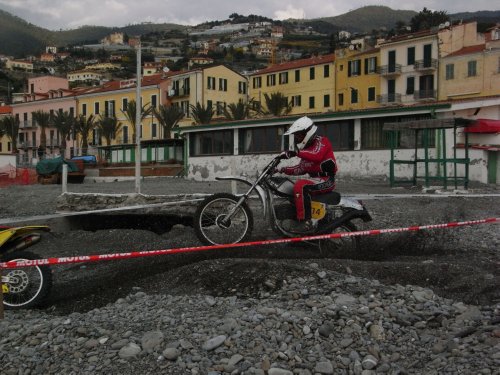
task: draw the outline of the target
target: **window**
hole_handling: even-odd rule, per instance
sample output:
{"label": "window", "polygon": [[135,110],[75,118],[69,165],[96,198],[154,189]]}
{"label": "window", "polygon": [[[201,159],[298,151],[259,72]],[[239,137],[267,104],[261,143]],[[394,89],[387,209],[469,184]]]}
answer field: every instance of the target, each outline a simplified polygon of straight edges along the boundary
{"label": "window", "polygon": [[221,78],[219,78],[219,91],[227,91],[227,79]]}
{"label": "window", "polygon": [[216,104],[216,115],[223,115],[224,111],[224,110],[226,107],[226,103],[221,101],[217,101]]}
{"label": "window", "polygon": [[324,77],[326,78],[330,76],[330,66],[328,65],[324,65],[323,69],[324,71]]}
{"label": "window", "polygon": [[151,98],[151,106],[154,108],[158,107],[157,106],[157,95],[152,95]]}
{"label": "window", "polygon": [[111,101],[105,101],[104,106],[105,104],[105,117],[115,117],[116,113],[115,112],[115,101],[113,100],[109,100]]}
{"label": "window", "polygon": [[336,151],[341,150],[354,150],[354,120],[345,120],[343,121],[337,121],[330,123],[325,124],[325,123],[318,124],[318,129],[317,134],[327,137],[330,141],[334,150]]}
{"label": "window", "polygon": [[190,113],[189,100],[184,100],[186,101],[181,101],[180,106],[180,107],[185,116],[186,117],[190,118]]}
{"label": "window", "polygon": [[97,115],[100,113],[100,104],[99,102],[95,102],[94,105],[94,114]]}
{"label": "window", "polygon": [[82,115],[86,116],[87,114],[87,104],[82,104]]}
{"label": "window", "polygon": [[256,88],[261,88],[262,86],[262,77],[254,77],[253,80],[253,86],[254,90]]}
{"label": "window", "polygon": [[270,74],[272,75],[267,75],[267,84],[268,88],[270,86],[275,86],[276,84],[276,75],[274,74]]}
{"label": "window", "polygon": [[300,82],[300,70],[295,70],[295,82]]}
{"label": "window", "polygon": [[353,61],[349,61],[348,68],[348,76],[359,76],[361,73],[361,60],[351,60]]}
{"label": "window", "polygon": [[415,90],[415,77],[407,77],[407,82],[406,86],[407,86],[406,90],[406,94],[409,95],[413,95]]}
{"label": "window", "polygon": [[407,65],[414,65],[415,63],[415,47],[408,47],[407,52]]}
{"label": "window", "polygon": [[311,67],[310,70],[310,80],[314,80],[315,78],[315,67]]}
{"label": "window", "polygon": [[208,76],[207,79],[207,89],[211,90],[215,90],[216,88],[216,84],[215,77],[212,77]]}
{"label": "window", "polygon": [[365,59],[365,74],[371,74],[376,73],[377,69],[377,57],[371,57]]}
{"label": "window", "polygon": [[157,125],[156,123],[152,123],[151,126],[151,134],[152,138],[156,138],[157,136]]}
{"label": "window", "polygon": [[476,76],[477,74],[477,69],[476,71],[477,65],[477,61],[475,60],[473,60],[468,62],[468,77]]}
{"label": "window", "polygon": [[288,136],[284,139],[283,135],[285,132],[285,127],[263,127],[240,129],[239,132],[239,151],[241,154],[262,153],[276,153],[286,148],[288,146],[283,142],[288,141]]}
{"label": "window", "polygon": [[344,95],[343,93],[339,93],[338,96],[338,104],[339,106],[343,106],[344,104]]}
{"label": "window", "polygon": [[315,108],[315,98],[316,97],[312,96],[310,97],[309,98],[309,107],[310,109]]}
{"label": "window", "polygon": [[369,87],[368,90],[368,102],[374,102],[376,98],[376,94],[375,87]]}
{"label": "window", "polygon": [[128,106],[128,100],[127,98],[123,98],[122,101],[122,111],[126,111]]}
{"label": "window", "polygon": [[123,139],[122,143],[125,144],[129,143],[128,142],[128,126],[123,126],[122,129]]}
{"label": "window", "polygon": [[351,104],[355,104],[358,103],[358,90],[356,89],[351,88],[350,93],[351,91]]}
{"label": "window", "polygon": [[301,95],[295,95],[297,96],[292,96],[291,101],[292,107],[300,107],[301,105]]}
{"label": "window", "polygon": [[281,72],[283,73],[279,73],[279,84],[287,84],[288,82],[288,72]]}
{"label": "window", "polygon": [[215,155],[233,155],[233,130],[221,130],[219,131],[199,132],[190,134],[189,142],[190,146],[190,156]]}
{"label": "window", "polygon": [[454,64],[446,64],[446,80],[450,80],[454,79]]}
{"label": "window", "polygon": [[239,81],[238,84],[238,93],[241,94],[246,94],[247,92],[247,83],[242,81]]}
{"label": "window", "polygon": [[330,96],[331,95],[328,94],[324,95],[324,107],[330,107]]}

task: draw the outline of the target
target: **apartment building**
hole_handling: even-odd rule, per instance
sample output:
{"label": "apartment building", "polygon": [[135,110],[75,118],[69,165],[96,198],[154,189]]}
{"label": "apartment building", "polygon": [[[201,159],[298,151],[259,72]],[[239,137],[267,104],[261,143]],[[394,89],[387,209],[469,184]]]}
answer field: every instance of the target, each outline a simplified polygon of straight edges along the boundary
{"label": "apartment building", "polygon": [[438,30],[427,30],[416,33],[398,36],[380,44],[380,61],[379,72],[381,81],[380,94],[377,98],[377,102],[382,105],[408,105],[437,100],[438,74]]}
{"label": "apartment building", "polygon": [[197,102],[205,107],[212,107],[215,113],[213,119],[224,119],[224,110],[229,104],[241,101],[246,103],[248,98],[248,90],[246,77],[223,65],[215,65],[217,66],[201,67],[186,71],[169,73],[170,82],[167,93],[168,97],[168,102],[175,106],[179,106],[183,110],[185,117],[179,122],[179,126],[188,126],[194,124],[190,105],[196,106]]}
{"label": "apartment building", "polygon": [[335,80],[336,110],[339,111],[373,108],[379,106],[377,98],[380,94],[380,76],[377,70],[380,59],[380,48],[370,48],[365,51],[360,51],[353,47],[340,50],[337,51],[335,65]]}
{"label": "apartment building", "polygon": [[267,68],[257,71],[249,76],[249,97],[257,102],[262,106],[265,106],[265,94],[280,93],[287,97],[292,106],[292,110],[291,114],[306,113],[318,113],[331,111],[335,111],[335,71],[334,66],[335,58],[334,54],[320,56],[314,56],[310,58],[291,61],[273,65]]}

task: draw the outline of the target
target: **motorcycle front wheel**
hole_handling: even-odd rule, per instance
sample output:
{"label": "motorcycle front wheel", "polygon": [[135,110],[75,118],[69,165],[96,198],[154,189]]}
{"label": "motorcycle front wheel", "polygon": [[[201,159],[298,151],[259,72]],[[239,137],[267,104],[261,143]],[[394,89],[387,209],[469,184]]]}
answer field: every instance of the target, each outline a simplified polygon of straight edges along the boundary
{"label": "motorcycle front wheel", "polygon": [[249,237],[253,229],[253,216],[251,211],[245,202],[238,207],[232,216],[228,219],[228,214],[233,210],[239,200],[239,198],[234,195],[226,193],[220,193],[209,196],[198,207],[194,216],[194,229],[199,240],[206,245],[211,245],[232,244],[246,241]]}
{"label": "motorcycle front wheel", "polygon": [[[327,239],[319,241],[320,254],[324,257],[339,258],[351,258],[359,255],[360,247],[359,237],[353,236],[347,236],[347,237]],[[356,226],[350,222],[346,222],[332,231],[332,233],[353,232],[357,231]]]}
{"label": "motorcycle front wheel", "polygon": [[[49,266],[32,266],[30,267],[9,268],[2,271],[3,291],[3,302],[5,307],[9,309],[15,309],[32,308],[38,306],[45,300],[48,295],[52,285],[52,273]],[[19,251],[5,255],[1,258],[2,262],[15,261],[25,261],[41,259],[40,257],[30,252],[24,251]]]}

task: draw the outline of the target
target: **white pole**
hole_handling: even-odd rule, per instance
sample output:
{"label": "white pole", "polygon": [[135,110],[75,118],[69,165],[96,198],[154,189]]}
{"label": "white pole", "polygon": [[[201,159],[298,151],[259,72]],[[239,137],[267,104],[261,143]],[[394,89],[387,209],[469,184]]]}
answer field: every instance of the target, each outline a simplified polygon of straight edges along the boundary
{"label": "white pole", "polygon": [[141,176],[141,146],[140,139],[141,117],[141,55],[141,42],[139,41],[137,47],[136,82],[136,130],[135,128],[136,135],[135,144],[136,142],[135,157],[135,193],[140,194],[141,192],[141,186],[140,182]]}
{"label": "white pole", "polygon": [[62,192],[63,194],[67,192],[67,186],[68,170],[68,166],[67,164],[63,164],[62,169],[62,183],[61,181],[62,187]]}

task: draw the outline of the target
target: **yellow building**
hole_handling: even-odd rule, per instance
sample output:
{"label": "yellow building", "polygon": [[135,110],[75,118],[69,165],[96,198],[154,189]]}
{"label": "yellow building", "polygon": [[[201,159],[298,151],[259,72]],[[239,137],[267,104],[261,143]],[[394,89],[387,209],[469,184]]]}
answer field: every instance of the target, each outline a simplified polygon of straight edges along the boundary
{"label": "yellow building", "polygon": [[335,110],[334,87],[335,89],[335,74],[334,67],[335,55],[331,54],[322,56],[315,56],[311,58],[296,60],[270,66],[249,76],[249,97],[265,106],[265,94],[280,93],[287,97],[293,108],[291,114],[325,112]]}
{"label": "yellow building", "polygon": [[454,26],[439,33],[441,43],[442,53],[439,69],[439,100],[461,99],[496,95],[500,95],[500,27],[494,27],[485,35],[477,33],[476,22]]}
{"label": "yellow building", "polygon": [[[92,114],[97,120],[104,116],[115,116],[122,125],[117,138],[111,144],[127,144],[134,143],[133,135],[135,134],[133,126],[124,114],[130,102],[136,98],[136,79],[116,81],[107,82],[104,86],[89,89],[77,95],[77,115],[85,115],[88,119]],[[160,74],[143,77],[141,85],[141,97],[142,105],[158,108],[159,104],[164,104],[167,93],[167,79]],[[141,139],[148,140],[159,139],[163,137],[162,130],[154,116],[150,115],[142,121],[141,130]],[[95,129],[89,142],[92,145],[98,145],[100,141],[98,130]]]}
{"label": "yellow building", "polygon": [[380,93],[380,76],[377,71],[377,67],[380,51],[377,47],[364,51],[338,50],[336,54],[335,67],[335,76],[336,111],[353,110],[378,107],[377,97]]}
{"label": "yellow building", "polygon": [[190,105],[196,106],[197,102],[205,107],[212,107],[215,113],[213,119],[224,119],[223,110],[227,105],[241,101],[246,103],[248,98],[248,91],[247,78],[223,65],[217,65],[208,67],[201,67],[191,70],[180,72],[172,72],[169,76],[170,81],[168,92],[168,99],[172,105],[179,106],[186,115],[179,123],[180,126],[188,126],[194,124]]}

